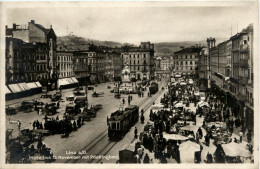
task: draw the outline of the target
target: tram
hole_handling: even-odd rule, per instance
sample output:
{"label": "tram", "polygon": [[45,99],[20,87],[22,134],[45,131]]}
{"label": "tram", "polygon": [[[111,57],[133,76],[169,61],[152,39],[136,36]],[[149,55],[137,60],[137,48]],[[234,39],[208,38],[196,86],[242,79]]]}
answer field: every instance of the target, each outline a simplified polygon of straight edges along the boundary
{"label": "tram", "polygon": [[108,129],[108,136],[110,140],[115,140],[123,138],[124,136],[131,128],[133,126],[138,122],[139,116],[139,106],[135,105],[131,105],[127,107],[126,106],[125,110],[118,110],[111,114],[111,117],[107,119]]}

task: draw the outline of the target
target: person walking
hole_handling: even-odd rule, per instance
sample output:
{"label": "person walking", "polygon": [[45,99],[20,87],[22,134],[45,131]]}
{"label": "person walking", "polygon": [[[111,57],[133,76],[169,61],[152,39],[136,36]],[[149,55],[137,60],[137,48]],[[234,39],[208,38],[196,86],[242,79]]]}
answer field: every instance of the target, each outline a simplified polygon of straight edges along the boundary
{"label": "person walking", "polygon": [[240,139],[240,143],[242,143],[243,133],[241,129],[239,133]]}
{"label": "person walking", "polygon": [[138,135],[137,127],[135,127],[134,134],[134,138],[137,139],[137,133]]}
{"label": "person walking", "polygon": [[146,154],[143,161],[144,164],[148,164],[150,161],[150,159],[147,153]]}
{"label": "person walking", "polygon": [[122,101],[123,103],[124,104],[125,104],[125,100],[124,97]]}
{"label": "person walking", "polygon": [[250,129],[247,134],[247,137],[248,143],[251,143],[251,139],[252,135]]}

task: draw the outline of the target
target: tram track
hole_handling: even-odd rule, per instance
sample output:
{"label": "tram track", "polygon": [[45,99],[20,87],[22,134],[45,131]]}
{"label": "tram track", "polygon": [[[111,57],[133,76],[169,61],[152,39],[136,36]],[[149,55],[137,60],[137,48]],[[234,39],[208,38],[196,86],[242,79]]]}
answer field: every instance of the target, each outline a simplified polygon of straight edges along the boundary
{"label": "tram track", "polygon": [[[119,141],[108,141],[108,143],[101,147],[104,147],[94,156],[99,156],[102,158],[96,159],[95,158],[89,159],[88,163],[97,163],[101,162],[103,156],[107,155],[109,152]],[[86,151],[88,156],[88,152],[94,148],[98,143],[100,143],[106,138],[108,129],[105,130],[100,133],[102,134],[100,134],[83,148],[78,152],[80,152],[84,151],[85,153]],[[149,99],[151,102],[144,106],[143,110],[146,111],[153,103],[164,91],[165,90],[159,90],[159,86],[158,88],[158,92],[151,98],[152,97],[147,97],[139,103],[137,104],[140,108],[143,104],[145,104]],[[76,159],[67,160],[65,163],[75,163],[80,160],[82,159],[80,158]],[[76,154],[82,157],[83,156],[87,154],[82,154],[78,153]],[[160,86],[164,85],[164,83],[161,85]]]}

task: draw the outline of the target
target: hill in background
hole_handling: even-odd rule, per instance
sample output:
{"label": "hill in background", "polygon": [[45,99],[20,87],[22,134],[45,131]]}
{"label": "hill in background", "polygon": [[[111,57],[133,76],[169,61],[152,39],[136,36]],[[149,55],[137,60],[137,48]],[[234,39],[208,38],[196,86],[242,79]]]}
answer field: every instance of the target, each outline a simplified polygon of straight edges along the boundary
{"label": "hill in background", "polygon": [[[58,37],[57,42],[57,44],[63,44],[66,46],[71,46],[71,48],[78,49],[88,49],[89,44],[93,43],[98,46],[106,46],[113,47],[127,45],[131,45],[128,43],[123,43],[111,41],[102,41],[96,40],[80,37],[73,35],[67,35],[69,36],[64,36]],[[166,42],[154,43],[155,47],[155,56],[169,56],[173,54],[175,52],[179,50],[180,50],[180,46],[187,47],[199,45],[202,46],[206,46],[206,40],[204,41],[200,41],[194,42],[196,41],[176,42]],[[219,42],[222,42],[226,39],[220,38],[216,40],[219,44]]]}

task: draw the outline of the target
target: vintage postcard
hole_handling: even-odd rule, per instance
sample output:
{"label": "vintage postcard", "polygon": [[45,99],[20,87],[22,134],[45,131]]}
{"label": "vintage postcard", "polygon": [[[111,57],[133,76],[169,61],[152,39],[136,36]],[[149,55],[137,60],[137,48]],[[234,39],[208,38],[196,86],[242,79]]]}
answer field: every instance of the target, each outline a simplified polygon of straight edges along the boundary
{"label": "vintage postcard", "polygon": [[258,168],[258,121],[259,117],[258,80],[259,63],[258,56],[258,1],[242,1],[218,2],[204,1],[126,2],[83,1],[79,2],[0,2],[1,52],[1,138],[1,168],[163,168]]}

